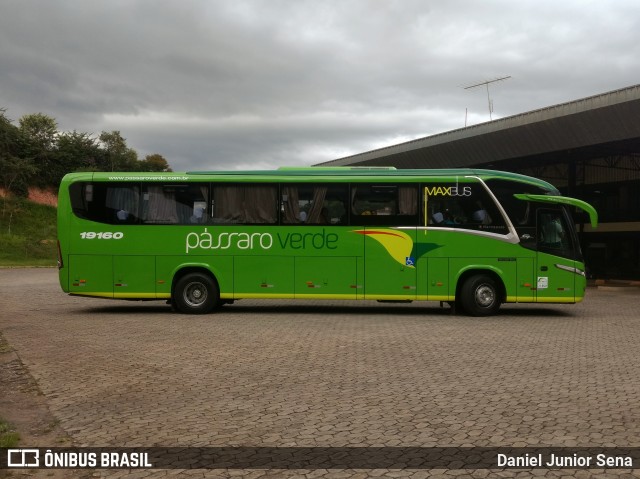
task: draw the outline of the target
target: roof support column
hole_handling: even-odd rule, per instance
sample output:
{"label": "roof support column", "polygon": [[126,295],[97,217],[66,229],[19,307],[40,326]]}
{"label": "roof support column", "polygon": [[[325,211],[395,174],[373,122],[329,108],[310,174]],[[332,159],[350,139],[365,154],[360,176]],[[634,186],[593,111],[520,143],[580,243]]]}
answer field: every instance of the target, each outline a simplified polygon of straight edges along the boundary
{"label": "roof support column", "polygon": [[567,196],[574,197],[576,196],[577,167],[576,160],[574,156],[571,151],[568,152],[567,169],[568,175]]}

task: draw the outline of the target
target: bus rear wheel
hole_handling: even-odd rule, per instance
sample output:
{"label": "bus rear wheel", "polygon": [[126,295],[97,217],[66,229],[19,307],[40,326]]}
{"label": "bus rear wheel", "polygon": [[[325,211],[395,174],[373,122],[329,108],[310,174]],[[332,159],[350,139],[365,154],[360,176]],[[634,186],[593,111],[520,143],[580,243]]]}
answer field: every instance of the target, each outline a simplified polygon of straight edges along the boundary
{"label": "bus rear wheel", "polygon": [[500,291],[494,279],[487,275],[479,274],[470,277],[464,282],[460,291],[460,303],[464,311],[471,316],[489,316],[495,314],[498,310],[501,304],[500,297]]}
{"label": "bus rear wheel", "polygon": [[219,302],[219,293],[218,288],[214,280],[208,275],[196,272],[187,274],[178,280],[175,285],[173,293],[173,304],[179,312],[187,314],[205,314],[210,312],[216,307]]}

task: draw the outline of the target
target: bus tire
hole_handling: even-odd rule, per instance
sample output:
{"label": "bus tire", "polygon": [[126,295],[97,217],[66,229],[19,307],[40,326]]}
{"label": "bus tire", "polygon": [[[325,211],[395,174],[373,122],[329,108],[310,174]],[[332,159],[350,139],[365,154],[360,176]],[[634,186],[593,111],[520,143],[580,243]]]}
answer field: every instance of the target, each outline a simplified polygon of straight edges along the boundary
{"label": "bus tire", "polygon": [[219,291],[216,283],[211,276],[203,273],[196,272],[189,273],[178,279],[175,285],[173,293],[173,303],[179,312],[187,314],[205,314],[210,312],[216,307],[219,302]]}
{"label": "bus tire", "polygon": [[500,291],[494,279],[487,275],[481,274],[471,276],[465,280],[460,291],[460,303],[464,311],[469,315],[477,317],[494,315],[497,312],[501,304],[500,297]]}

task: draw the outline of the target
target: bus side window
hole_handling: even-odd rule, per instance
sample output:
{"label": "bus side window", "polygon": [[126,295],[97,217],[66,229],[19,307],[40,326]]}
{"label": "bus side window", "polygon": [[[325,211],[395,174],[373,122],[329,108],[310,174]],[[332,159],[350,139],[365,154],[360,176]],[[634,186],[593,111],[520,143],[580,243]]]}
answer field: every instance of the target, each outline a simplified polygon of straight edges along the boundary
{"label": "bus side window", "polygon": [[142,214],[143,222],[149,224],[181,224],[204,223],[207,217],[206,211],[208,192],[208,184],[198,184],[184,185],[168,183],[164,184],[144,184],[142,198],[143,203]]}
{"label": "bus side window", "polygon": [[281,224],[304,224],[335,225],[346,224],[347,218],[347,211],[345,207],[348,195],[348,186],[336,184],[282,184],[281,193]]}
{"label": "bus side window", "polygon": [[133,223],[137,222],[139,199],[139,188],[136,186],[114,186],[108,185],[106,188],[106,198],[105,203],[108,215],[111,219],[110,223]]}
{"label": "bus side window", "polygon": [[70,185],[70,196],[72,211],[78,217],[92,221],[107,224],[134,224],[138,222],[139,208],[139,185],[129,183],[97,183],[80,182]]}
{"label": "bus side window", "polygon": [[497,206],[482,184],[474,182],[466,183],[433,183],[424,185],[424,201],[423,208],[427,225],[445,227],[453,227],[463,229],[480,230],[493,233],[507,234],[508,230],[504,219]]}
{"label": "bus side window", "polygon": [[164,185],[145,185],[143,194],[144,208],[143,219],[145,223],[162,224],[174,224],[178,223],[178,216],[177,207],[175,199],[175,190]]}
{"label": "bus side window", "polygon": [[418,186],[414,184],[353,184],[351,194],[351,224],[358,225],[405,226],[416,226],[418,221]]}
{"label": "bus side window", "polygon": [[214,224],[274,224],[278,222],[277,201],[278,189],[276,184],[264,183],[266,184],[212,184],[212,220]]}

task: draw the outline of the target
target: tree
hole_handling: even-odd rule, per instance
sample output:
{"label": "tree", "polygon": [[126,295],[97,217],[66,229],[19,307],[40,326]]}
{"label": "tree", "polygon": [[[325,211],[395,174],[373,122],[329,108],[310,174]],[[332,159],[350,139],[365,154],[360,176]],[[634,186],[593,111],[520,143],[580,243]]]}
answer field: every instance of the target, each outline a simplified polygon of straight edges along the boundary
{"label": "tree", "polygon": [[31,160],[10,156],[0,156],[0,178],[5,191],[10,192],[25,197],[28,195],[28,183],[30,178],[37,173],[38,169]]}
{"label": "tree", "polygon": [[169,165],[166,159],[161,155],[156,153],[156,154],[147,155],[144,159],[139,161],[139,170],[146,172],[171,172],[172,170]]}
{"label": "tree", "polygon": [[25,139],[20,130],[12,124],[10,120],[5,116],[5,109],[0,109],[0,180],[6,192],[11,192],[16,193],[22,196],[26,196],[27,192],[27,183],[30,177],[37,171],[32,161],[22,156],[25,148]]}
{"label": "tree", "polygon": [[5,115],[6,110],[4,108],[0,108],[0,157],[13,156],[17,156],[21,148],[21,143],[20,132]]}
{"label": "tree", "polygon": [[73,132],[66,132],[59,134],[57,142],[57,148],[55,154],[55,167],[52,173],[54,183],[58,183],[65,174],[74,171],[99,171],[99,166],[105,163],[105,151],[98,145],[97,140],[87,133],[78,132],[74,130]]}
{"label": "tree", "polygon": [[19,128],[28,140],[41,151],[52,151],[56,145],[56,138],[58,133],[56,120],[53,118],[41,113],[23,115],[19,120]]}
{"label": "tree", "polygon": [[107,163],[104,169],[107,171],[122,171],[128,168],[124,168],[128,160],[127,155],[129,149],[127,146],[126,141],[122,136],[119,131],[113,130],[115,131],[108,132],[104,131],[100,134],[99,139],[102,143],[104,151],[105,149]]}
{"label": "tree", "polygon": [[25,141],[25,143],[22,153],[24,157],[32,161],[41,174],[36,177],[36,183],[42,186],[52,186],[49,173],[51,172],[54,153],[58,133],[56,120],[53,118],[41,113],[25,115],[19,119],[19,129]]}
{"label": "tree", "polygon": [[74,171],[133,171],[166,172],[172,171],[166,159],[160,154],[147,155],[143,160],[139,160],[137,152],[129,147],[119,131],[102,131],[98,138],[90,134],[81,132],[59,132],[56,120],[42,113],[28,114],[20,118],[19,126],[15,126],[5,115],[5,109],[0,108],[0,186],[4,186],[5,190],[21,195],[26,196],[29,184],[35,184],[46,187],[56,187],[65,174]]}

